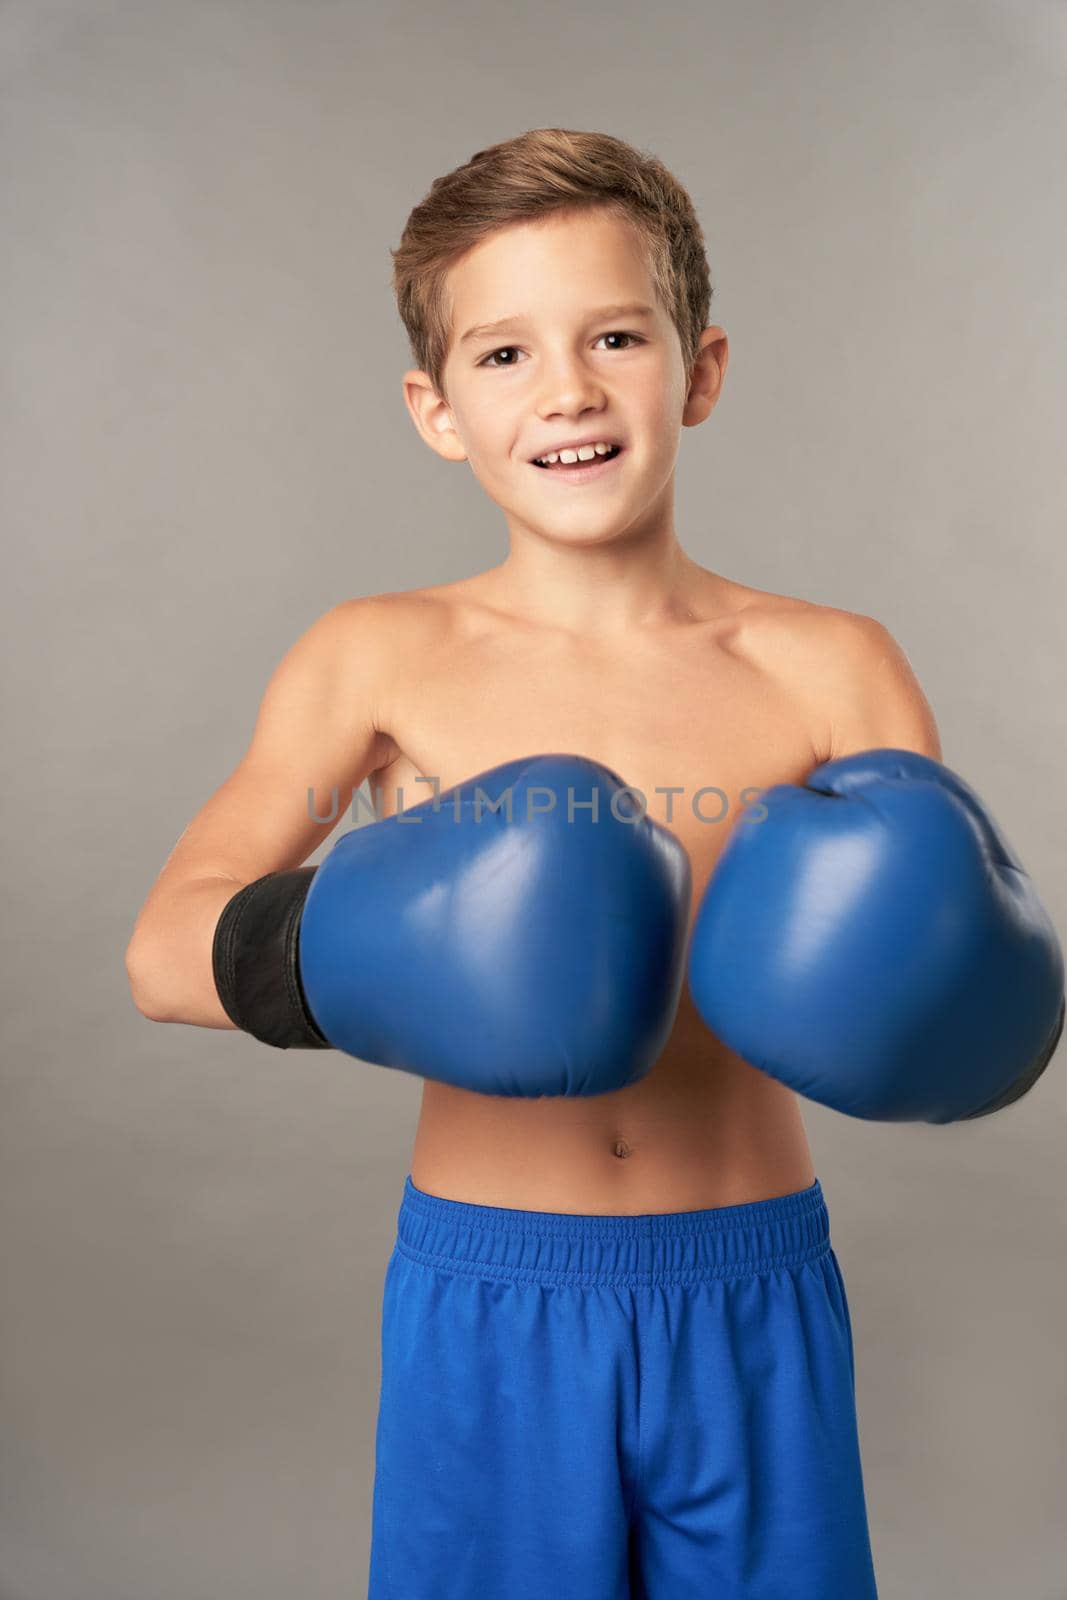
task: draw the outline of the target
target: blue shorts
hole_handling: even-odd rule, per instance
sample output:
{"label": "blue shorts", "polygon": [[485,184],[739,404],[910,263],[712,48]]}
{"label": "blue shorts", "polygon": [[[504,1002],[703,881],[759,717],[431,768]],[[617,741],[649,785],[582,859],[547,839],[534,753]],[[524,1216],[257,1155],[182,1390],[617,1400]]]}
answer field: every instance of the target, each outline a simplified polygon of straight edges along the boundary
{"label": "blue shorts", "polygon": [[859,1453],[850,1313],[820,1184],[775,1199],[690,1212],[608,1216],[526,1211],[444,1200],[417,1189],[407,1177],[384,1288],[369,1600],[747,1600],[868,1600],[876,1594]]}

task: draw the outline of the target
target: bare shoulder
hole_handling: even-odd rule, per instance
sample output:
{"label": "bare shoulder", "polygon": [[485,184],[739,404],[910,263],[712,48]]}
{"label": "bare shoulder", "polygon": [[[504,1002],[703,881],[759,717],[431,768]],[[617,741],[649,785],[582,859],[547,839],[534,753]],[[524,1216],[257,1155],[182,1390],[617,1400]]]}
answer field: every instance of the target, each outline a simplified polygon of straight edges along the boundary
{"label": "bare shoulder", "polygon": [[477,573],[456,580],[406,590],[378,594],[349,604],[372,608],[386,633],[392,637],[396,649],[413,661],[431,649],[505,628],[516,619],[495,604],[488,573]]}
{"label": "bare shoulder", "polygon": [[932,709],[904,649],[885,624],[871,615],[783,595],[759,594],[743,614],[747,647],[759,655],[762,665],[789,688],[811,720],[813,745],[822,761],[873,747],[913,749],[941,760],[940,738]]}
{"label": "bare shoulder", "polygon": [[873,654],[890,638],[888,631],[873,617],[796,597],[755,590],[739,614],[745,645],[764,654],[768,667],[788,672],[797,682],[841,670],[850,675],[863,670]]}
{"label": "bare shoulder", "polygon": [[445,597],[432,589],[414,589],[405,591],[389,591],[351,598],[337,603],[321,620],[324,627],[330,629],[340,648],[366,670],[369,666],[381,665],[391,669],[421,654],[448,626],[450,609]]}
{"label": "bare shoulder", "polygon": [[716,578],[716,588],[708,590],[713,602],[711,614],[720,616],[726,623],[731,646],[755,665],[775,674],[781,671],[796,672],[823,647],[820,620],[834,609],[788,595]]}

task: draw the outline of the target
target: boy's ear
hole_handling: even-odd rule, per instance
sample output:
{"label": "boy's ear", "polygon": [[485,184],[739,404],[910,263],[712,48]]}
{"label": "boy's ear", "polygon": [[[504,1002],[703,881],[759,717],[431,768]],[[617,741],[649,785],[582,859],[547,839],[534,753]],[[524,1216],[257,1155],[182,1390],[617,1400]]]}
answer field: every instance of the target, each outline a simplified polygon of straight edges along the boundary
{"label": "boy's ear", "polygon": [[467,460],[467,453],[454,426],[450,406],[436,393],[427,372],[414,369],[405,373],[402,381],[405,404],[421,437],[437,453],[445,459],[453,461]]}
{"label": "boy's ear", "polygon": [[705,420],[719,399],[729,360],[728,336],[722,326],[714,325],[706,328],[702,332],[689,389],[682,417],[683,426],[692,426]]}

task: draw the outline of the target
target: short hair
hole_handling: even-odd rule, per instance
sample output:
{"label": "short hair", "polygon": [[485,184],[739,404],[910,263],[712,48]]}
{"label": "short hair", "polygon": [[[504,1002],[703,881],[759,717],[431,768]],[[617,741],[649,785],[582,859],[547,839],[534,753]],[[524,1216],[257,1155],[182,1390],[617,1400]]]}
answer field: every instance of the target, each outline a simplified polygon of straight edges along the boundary
{"label": "short hair", "polygon": [[677,328],[687,375],[691,379],[713,294],[703,232],[689,194],[658,158],[606,133],[540,127],[477,152],[469,161],[433,181],[428,193],[409,214],[398,248],[392,251],[394,293],[416,366],[427,373],[437,394],[444,397],[443,372],[454,330],[445,282],[447,273],[466,252],[500,229],[557,214],[602,209],[631,223],[646,257],[656,294]]}

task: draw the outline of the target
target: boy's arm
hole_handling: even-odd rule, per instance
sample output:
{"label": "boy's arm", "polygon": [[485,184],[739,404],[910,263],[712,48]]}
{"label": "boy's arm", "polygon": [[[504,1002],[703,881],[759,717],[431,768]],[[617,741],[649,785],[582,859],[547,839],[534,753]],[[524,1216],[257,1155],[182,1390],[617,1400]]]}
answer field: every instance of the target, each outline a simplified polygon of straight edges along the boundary
{"label": "boy's arm", "polygon": [[[189,823],[169,855],[139,914],[125,955],[134,1004],[150,1019],[221,1028],[234,1027],[219,1000],[212,968],[212,941],[222,910],[240,888],[265,874],[297,867],[334,830],[363,780],[381,764],[391,744],[381,716],[380,690],[388,671],[387,647],[391,634],[378,596],[345,601],[324,614],[290,647],[267,684],[248,749],[235,769]],[[315,822],[310,811],[333,818],[333,822]]]}
{"label": "boy's arm", "polygon": [[904,652],[887,628],[871,616],[828,609],[815,615],[816,642],[808,647],[812,664],[810,689],[819,743],[827,760],[874,748],[908,749],[941,761],[941,744],[934,714]]}

